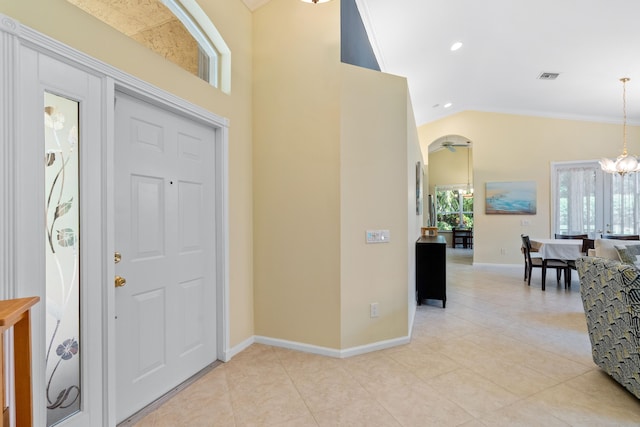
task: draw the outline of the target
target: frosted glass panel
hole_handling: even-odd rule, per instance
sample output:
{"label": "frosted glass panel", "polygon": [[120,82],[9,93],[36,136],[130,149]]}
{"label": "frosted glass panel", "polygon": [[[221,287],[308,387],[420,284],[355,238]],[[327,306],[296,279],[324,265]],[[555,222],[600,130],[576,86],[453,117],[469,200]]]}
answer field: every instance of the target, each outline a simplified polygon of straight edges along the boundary
{"label": "frosted glass panel", "polygon": [[79,161],[78,150],[79,106],[78,102],[45,92],[44,99],[45,165],[45,199],[46,221],[45,240],[46,262],[46,383],[47,425],[52,426],[80,410],[81,399],[80,378],[80,317],[79,296],[80,292],[79,225]]}

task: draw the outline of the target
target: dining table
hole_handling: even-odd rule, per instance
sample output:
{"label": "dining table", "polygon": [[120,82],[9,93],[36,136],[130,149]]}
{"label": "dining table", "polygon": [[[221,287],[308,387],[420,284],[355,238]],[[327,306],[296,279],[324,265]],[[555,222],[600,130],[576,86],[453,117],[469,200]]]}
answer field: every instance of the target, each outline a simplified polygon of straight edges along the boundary
{"label": "dining table", "polygon": [[552,259],[569,261],[573,261],[585,254],[582,253],[583,239],[562,239],[540,238],[530,237],[532,248],[538,252],[541,258],[546,259]]}

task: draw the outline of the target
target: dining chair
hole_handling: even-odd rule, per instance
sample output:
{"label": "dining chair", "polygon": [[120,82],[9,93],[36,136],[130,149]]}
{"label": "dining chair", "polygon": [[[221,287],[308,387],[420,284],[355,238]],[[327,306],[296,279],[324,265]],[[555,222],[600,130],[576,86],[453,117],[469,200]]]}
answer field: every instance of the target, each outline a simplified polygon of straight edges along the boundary
{"label": "dining chair", "polygon": [[570,268],[567,262],[561,260],[549,259],[544,259],[540,256],[532,256],[531,249],[531,244],[530,237],[527,235],[521,234],[522,244],[522,248],[525,259],[525,279],[530,287],[531,276],[533,268],[541,268],[542,284],[542,290],[546,290],[546,272],[548,268],[555,269],[558,285],[560,282],[560,276],[563,271],[565,275],[565,289],[570,282]]}
{"label": "dining chair", "polygon": [[464,248],[473,248],[473,228],[460,228],[452,227],[452,248],[455,248],[459,243]]}
{"label": "dining chair", "polygon": [[640,235],[619,234],[602,234],[602,238],[605,239],[630,240],[640,240]]}
{"label": "dining chair", "polygon": [[[586,255],[590,246],[593,245],[594,247],[594,242],[592,238],[590,243],[585,241],[589,240],[588,238],[588,234],[563,234],[555,233],[555,239],[581,239],[583,242],[581,249],[581,254]],[[577,270],[575,260],[565,260],[570,269]],[[570,278],[567,285],[570,287]]]}
{"label": "dining chair", "polygon": [[583,238],[583,243],[581,251],[582,252],[586,255],[588,255],[589,248],[590,249],[595,249],[595,239],[593,239],[585,238],[584,240]]}
{"label": "dining chair", "polygon": [[588,234],[562,234],[556,233],[555,235],[555,239],[584,239],[588,238]]}

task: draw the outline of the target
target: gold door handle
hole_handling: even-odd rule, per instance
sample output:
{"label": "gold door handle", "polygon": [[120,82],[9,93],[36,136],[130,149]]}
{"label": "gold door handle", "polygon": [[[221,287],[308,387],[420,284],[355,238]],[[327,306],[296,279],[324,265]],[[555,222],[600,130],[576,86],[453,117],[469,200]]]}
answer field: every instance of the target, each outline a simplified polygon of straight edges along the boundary
{"label": "gold door handle", "polygon": [[114,263],[117,264],[121,261],[121,254],[119,252],[115,252],[114,255]]}
{"label": "gold door handle", "polygon": [[116,288],[125,286],[126,282],[126,279],[120,276],[116,276],[114,282],[115,282],[115,286]]}

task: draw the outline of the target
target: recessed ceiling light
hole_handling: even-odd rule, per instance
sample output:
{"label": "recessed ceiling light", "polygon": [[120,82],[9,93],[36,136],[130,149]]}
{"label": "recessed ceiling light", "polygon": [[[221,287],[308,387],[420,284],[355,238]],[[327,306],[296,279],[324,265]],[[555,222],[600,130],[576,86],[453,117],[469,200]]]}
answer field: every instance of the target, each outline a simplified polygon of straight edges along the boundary
{"label": "recessed ceiling light", "polygon": [[445,103],[443,107],[446,108],[450,108],[452,105],[452,103],[450,102],[446,103]]}
{"label": "recessed ceiling light", "polygon": [[456,51],[461,48],[463,44],[461,44],[463,43],[458,41],[458,42],[453,43],[450,48],[451,51]]}

